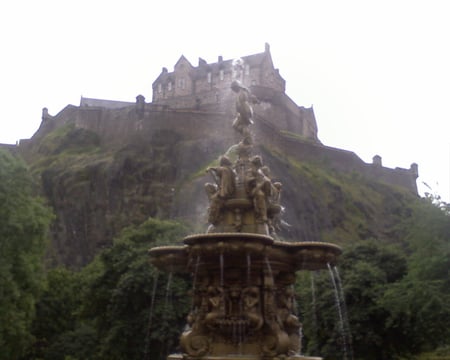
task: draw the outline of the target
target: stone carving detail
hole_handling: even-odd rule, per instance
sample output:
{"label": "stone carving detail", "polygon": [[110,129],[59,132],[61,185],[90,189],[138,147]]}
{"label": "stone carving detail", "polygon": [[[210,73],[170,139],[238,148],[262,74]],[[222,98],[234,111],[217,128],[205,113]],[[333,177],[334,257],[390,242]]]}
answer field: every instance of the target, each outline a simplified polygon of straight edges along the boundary
{"label": "stone carving detail", "polygon": [[253,124],[253,109],[251,104],[259,103],[259,100],[255,96],[250,93],[250,91],[237,80],[234,80],[231,85],[231,89],[237,94],[236,101],[236,117],[233,122],[233,127],[237,132],[241,134],[246,141],[252,142],[251,135],[249,130],[249,126]]}
{"label": "stone carving detail", "polygon": [[254,286],[251,286],[244,289],[242,293],[243,312],[247,318],[248,323],[251,330],[257,330],[261,328],[263,324],[263,317],[261,313],[260,291],[258,287]]}
{"label": "stone carving detail", "polygon": [[212,224],[217,224],[220,220],[221,210],[224,204],[225,200],[231,198],[235,191],[235,186],[236,176],[234,170],[233,171],[231,161],[225,156],[221,156],[218,167],[210,167],[206,170],[214,177],[216,184],[206,183],[205,187],[210,203],[208,214],[208,221]]}
{"label": "stone carving detail", "polygon": [[205,189],[210,203],[208,211],[208,221],[212,226],[209,232],[235,231],[242,232],[254,232],[275,235],[276,230],[280,230],[281,221],[280,216],[282,208],[280,204],[281,183],[272,181],[269,167],[263,165],[262,157],[258,155],[252,156],[253,140],[249,127],[253,122],[253,110],[251,104],[259,102],[248,90],[237,81],[234,81],[231,86],[232,90],[237,93],[236,108],[236,117],[233,123],[233,128],[242,136],[242,140],[236,145],[238,157],[234,164],[225,155],[220,158],[218,167],[212,167],[207,170],[213,177],[216,183],[205,183]]}
{"label": "stone carving detail", "polygon": [[301,350],[301,344],[300,333],[301,325],[298,319],[294,314],[294,292],[292,287],[285,287],[278,290],[277,303],[277,320],[279,323],[281,328],[288,334],[289,338],[289,346],[288,353],[291,355],[299,354]]}
{"label": "stone carving detail", "polygon": [[248,277],[245,282],[245,270],[236,271],[234,268],[235,275],[230,277],[225,276],[225,287],[216,284],[218,277],[207,275],[197,280],[206,285],[195,290],[193,296],[194,308],[188,316],[187,321],[190,328],[183,333],[181,344],[183,349],[189,356],[197,357],[210,350],[210,343],[226,341],[231,344],[241,343],[245,339],[264,354],[272,356],[281,353],[298,354],[300,350],[299,330],[301,326],[297,318],[293,313],[294,299],[294,294],[291,286],[285,286],[281,281],[278,288],[268,273],[264,280],[258,280],[258,277]]}

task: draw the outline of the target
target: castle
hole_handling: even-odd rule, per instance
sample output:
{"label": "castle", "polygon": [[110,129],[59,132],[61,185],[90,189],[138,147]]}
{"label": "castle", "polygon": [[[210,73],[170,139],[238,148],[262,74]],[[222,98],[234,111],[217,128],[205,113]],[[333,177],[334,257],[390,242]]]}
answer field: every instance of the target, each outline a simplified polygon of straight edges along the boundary
{"label": "castle", "polygon": [[317,141],[317,126],[314,113],[312,108],[298,107],[285,93],[285,81],[281,76],[278,69],[274,68],[270,51],[270,46],[266,42],[264,52],[232,60],[224,60],[220,55],[216,63],[208,64],[200,57],[196,68],[183,56],[176,62],[173,72],[168,72],[167,67],[163,68],[161,73],[152,85],[153,92],[152,103],[166,105],[173,109],[204,109],[227,105],[232,81],[237,80],[252,91],[260,100],[281,105],[286,118],[285,129],[302,135],[308,139]]}
{"label": "castle", "polygon": [[[273,64],[269,45],[266,44],[263,52],[231,60],[224,60],[220,55],[217,62],[208,64],[204,59],[199,59],[198,66],[194,66],[182,55],[176,63],[171,73],[165,66],[152,85],[152,103],[147,103],[143,95],[138,95],[135,102],[114,101],[81,97],[80,106],[68,105],[55,116],[51,116],[46,108],[43,109],[41,126],[31,140],[67,123],[73,123],[78,127],[97,132],[104,146],[119,146],[132,142],[135,136],[144,136],[149,139],[158,131],[175,131],[178,135],[196,141],[206,137],[213,139],[214,146],[225,146],[233,143],[233,134],[225,124],[233,117],[233,98],[230,88],[231,82],[237,79],[253,93],[261,102],[253,107],[256,121],[253,130],[259,138],[259,143],[271,144],[287,154],[306,161],[322,161],[326,159],[331,167],[338,171],[350,172],[355,171],[369,177],[393,185],[397,185],[417,194],[416,180],[418,176],[418,165],[413,163],[409,169],[383,167],[381,157],[376,155],[371,164],[365,163],[353,152],[334,148],[323,145],[317,137],[317,125],[313,109],[297,105],[285,92],[285,81]],[[23,140],[19,143],[25,147],[30,140]]]}

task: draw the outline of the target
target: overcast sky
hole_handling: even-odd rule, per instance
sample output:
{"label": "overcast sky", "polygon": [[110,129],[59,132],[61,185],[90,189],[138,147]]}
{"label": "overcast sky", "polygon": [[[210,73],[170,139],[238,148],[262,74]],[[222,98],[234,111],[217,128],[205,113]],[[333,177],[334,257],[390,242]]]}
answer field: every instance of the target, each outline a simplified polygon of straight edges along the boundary
{"label": "overcast sky", "polygon": [[124,0],[120,1],[84,0],[5,0],[0,3],[0,99],[1,103],[0,143],[15,143],[18,139],[31,137],[39,127],[42,107],[47,107],[53,116],[69,104],[78,105],[81,96],[114,100],[133,101],[141,93],[151,102],[151,84],[166,66],[172,72],[173,66],[182,54],[196,67],[200,56],[211,64],[220,55],[227,60],[264,51],[264,43],[269,42],[274,63],[286,81],[287,93],[298,105],[313,106],[317,120],[320,140],[326,145],[353,151],[366,162],[371,162],[374,155],[381,155],[384,166],[408,168],[412,162],[418,163],[420,176],[417,182],[420,190],[424,191],[423,181],[448,202],[450,197],[450,2],[445,0],[373,0],[248,1],[239,0],[217,1]]}

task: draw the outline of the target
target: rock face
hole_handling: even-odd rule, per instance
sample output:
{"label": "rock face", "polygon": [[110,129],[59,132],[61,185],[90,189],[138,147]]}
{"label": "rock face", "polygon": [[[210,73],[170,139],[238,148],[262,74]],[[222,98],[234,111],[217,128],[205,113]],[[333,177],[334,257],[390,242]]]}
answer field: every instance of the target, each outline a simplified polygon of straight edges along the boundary
{"label": "rock face", "polygon": [[[142,222],[149,217],[182,219],[194,225],[194,229],[203,232],[207,226],[208,201],[202,185],[209,180],[206,170],[223,153],[233,154],[231,146],[237,142],[230,128],[231,114],[204,112],[165,112],[147,120],[138,130],[123,129],[125,138],[121,139],[112,119],[111,127],[103,131],[108,118],[134,109],[110,110],[104,109],[96,126],[88,125],[81,108],[69,107],[53,118],[45,120],[33,138],[19,146],[19,150],[41,183],[42,192],[54,210],[56,217],[51,230],[53,247],[50,257],[53,264],[65,264],[76,268],[87,264],[100,249],[111,244],[113,237],[125,226]],[[283,240],[308,241],[332,241],[337,244],[356,238],[389,236],[395,217],[404,215],[408,207],[404,205],[414,193],[413,187],[386,184],[370,174],[372,166],[364,163],[351,152],[338,151],[284,134],[278,129],[268,126],[262,117],[256,117],[253,129],[264,163],[270,167],[274,180],[282,179],[281,205],[289,210],[283,217],[283,226],[279,235]],[[332,157],[336,152],[341,157],[346,156],[345,160],[335,161]],[[410,175],[401,178],[413,182]],[[396,171],[382,168],[387,173]],[[130,127],[135,124],[131,116]]]}
{"label": "rock face", "polygon": [[166,130],[156,131],[150,139],[146,140],[136,137],[134,141],[122,147],[107,150],[103,148],[96,133],[68,124],[31,143],[25,155],[42,184],[42,192],[55,212],[56,217],[52,227],[53,250],[52,259],[57,263],[62,263],[76,267],[82,266],[89,262],[99,249],[111,244],[112,238],[125,226],[142,222],[149,217],[168,218],[172,216],[174,207],[183,213],[175,204],[183,201],[180,191],[188,177],[210,161],[214,153],[201,148],[209,145],[182,139],[177,132]]}

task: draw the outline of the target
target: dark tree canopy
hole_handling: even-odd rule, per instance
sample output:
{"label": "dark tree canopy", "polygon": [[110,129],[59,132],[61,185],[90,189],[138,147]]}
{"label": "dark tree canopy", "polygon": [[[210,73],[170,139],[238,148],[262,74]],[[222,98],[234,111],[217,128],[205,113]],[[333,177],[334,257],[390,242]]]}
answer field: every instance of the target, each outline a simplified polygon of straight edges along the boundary
{"label": "dark tree canopy", "polygon": [[21,356],[32,339],[30,328],[34,313],[34,305],[42,286],[44,277],[43,268],[43,256],[47,242],[47,229],[51,218],[51,214],[42,201],[33,195],[31,178],[24,163],[5,151],[0,149],[0,312],[1,316],[0,327],[0,359],[16,359]]}

